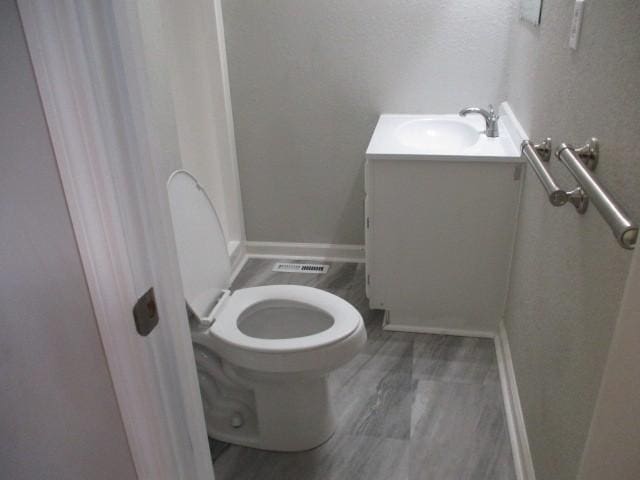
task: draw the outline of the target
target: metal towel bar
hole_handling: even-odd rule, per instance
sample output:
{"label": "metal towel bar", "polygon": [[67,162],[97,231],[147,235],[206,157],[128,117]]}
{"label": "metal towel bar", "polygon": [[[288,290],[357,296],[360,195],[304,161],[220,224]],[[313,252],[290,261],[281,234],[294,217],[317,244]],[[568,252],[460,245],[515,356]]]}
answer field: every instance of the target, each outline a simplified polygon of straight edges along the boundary
{"label": "metal towel bar", "polygon": [[597,143],[594,139],[583,147],[577,149],[562,142],[556,153],[557,158],[561,161],[580,185],[582,189],[611,228],[613,234],[620,245],[626,249],[633,249],[637,241],[638,233],[638,224],[633,222],[623,208],[592,174],[590,170],[594,170],[597,163]]}

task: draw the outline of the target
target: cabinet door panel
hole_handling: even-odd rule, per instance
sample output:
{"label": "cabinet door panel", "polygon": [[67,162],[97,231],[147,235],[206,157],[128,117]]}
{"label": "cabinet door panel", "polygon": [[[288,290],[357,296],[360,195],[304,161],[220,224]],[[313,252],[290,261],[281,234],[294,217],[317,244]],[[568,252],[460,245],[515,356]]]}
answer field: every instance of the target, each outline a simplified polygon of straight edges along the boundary
{"label": "cabinet door panel", "polygon": [[[370,298],[373,307],[383,305],[386,309],[400,313],[425,327],[494,331],[501,316],[506,295],[509,267],[515,232],[521,182],[514,180],[513,164],[480,162],[386,161],[370,161],[368,204],[371,223],[367,239],[368,271],[371,276]],[[400,316],[391,315],[391,321]]]}

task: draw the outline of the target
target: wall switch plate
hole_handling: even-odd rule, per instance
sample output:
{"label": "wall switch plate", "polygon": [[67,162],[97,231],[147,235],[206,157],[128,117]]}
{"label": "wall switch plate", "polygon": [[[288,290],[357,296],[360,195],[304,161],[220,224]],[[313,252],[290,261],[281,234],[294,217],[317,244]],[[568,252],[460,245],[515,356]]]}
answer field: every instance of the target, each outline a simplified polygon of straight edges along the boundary
{"label": "wall switch plate", "polygon": [[583,17],[584,11],[585,0],[575,0],[574,10],[570,30],[570,34],[569,45],[572,50],[577,50],[579,40]]}

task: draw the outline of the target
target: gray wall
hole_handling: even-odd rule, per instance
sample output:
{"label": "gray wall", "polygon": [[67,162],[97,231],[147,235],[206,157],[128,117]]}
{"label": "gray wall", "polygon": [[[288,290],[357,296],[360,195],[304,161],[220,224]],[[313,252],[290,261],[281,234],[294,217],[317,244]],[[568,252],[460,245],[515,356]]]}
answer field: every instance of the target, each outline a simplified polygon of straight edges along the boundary
{"label": "gray wall", "polygon": [[365,149],[380,113],[431,113],[454,112],[468,104],[483,105],[504,100],[503,71],[506,57],[508,32],[513,20],[515,0],[467,0],[454,2],[401,0],[311,0],[222,0],[242,194],[248,241],[321,242],[363,244],[363,169]]}
{"label": "gray wall", "polygon": [[[632,254],[619,248],[596,210],[592,208],[583,218],[568,206],[559,209],[549,206],[536,177],[530,171],[526,180],[506,323],[538,479],[570,480],[575,478],[588,430],[630,260]],[[602,142],[601,161],[596,174],[627,208],[636,219],[640,219],[640,164],[638,153],[640,73],[640,4],[636,0],[588,1],[579,51],[573,52],[567,48],[572,2],[564,0],[545,0],[540,29],[516,21],[510,40],[510,61],[507,98],[532,138],[539,139],[550,134],[557,143],[561,141],[579,143],[591,136],[598,136]],[[555,159],[551,169],[567,189],[576,185]]]}
{"label": "gray wall", "polygon": [[0,142],[2,146],[0,169],[0,315],[0,431],[3,437],[0,443],[0,477],[13,480],[28,479],[132,479],[136,477],[95,321],[89,296],[42,110],[16,6],[13,1],[1,1],[0,6]]}

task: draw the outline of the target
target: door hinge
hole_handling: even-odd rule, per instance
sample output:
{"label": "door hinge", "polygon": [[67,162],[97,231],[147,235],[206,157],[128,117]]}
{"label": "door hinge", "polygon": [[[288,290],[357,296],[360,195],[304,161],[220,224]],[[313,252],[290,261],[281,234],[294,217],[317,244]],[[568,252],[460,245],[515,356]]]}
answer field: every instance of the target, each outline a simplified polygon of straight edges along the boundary
{"label": "door hinge", "polygon": [[368,273],[367,278],[367,285],[370,285],[370,276]]}
{"label": "door hinge", "polygon": [[370,218],[368,217],[366,217],[366,228],[369,229],[370,227]]}
{"label": "door hinge", "polygon": [[146,336],[150,334],[157,325],[159,320],[157,306],[153,287],[152,287],[139,298],[134,306],[133,311],[134,320],[137,332],[142,336]]}

